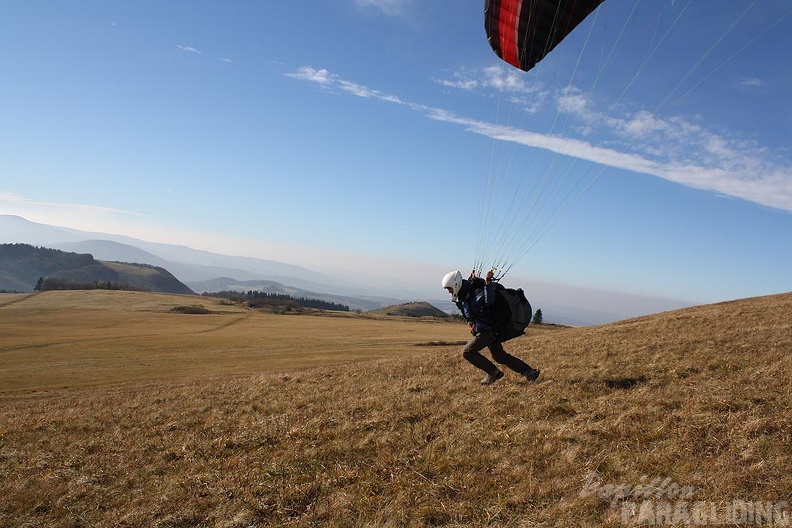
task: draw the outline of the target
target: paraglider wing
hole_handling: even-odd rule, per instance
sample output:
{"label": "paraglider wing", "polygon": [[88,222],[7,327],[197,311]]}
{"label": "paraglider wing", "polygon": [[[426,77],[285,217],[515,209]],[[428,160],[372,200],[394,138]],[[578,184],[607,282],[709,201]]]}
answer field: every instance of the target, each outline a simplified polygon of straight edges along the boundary
{"label": "paraglider wing", "polygon": [[557,45],[581,22],[605,0],[485,0],[485,27],[488,39],[493,50],[499,57],[508,63],[525,71],[529,70],[552,50]]}

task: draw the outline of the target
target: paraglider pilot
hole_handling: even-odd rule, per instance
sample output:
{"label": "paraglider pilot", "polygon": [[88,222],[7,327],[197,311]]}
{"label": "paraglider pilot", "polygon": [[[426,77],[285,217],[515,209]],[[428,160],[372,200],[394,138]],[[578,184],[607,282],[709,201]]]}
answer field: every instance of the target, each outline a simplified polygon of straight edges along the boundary
{"label": "paraglider pilot", "polygon": [[493,283],[494,272],[490,270],[486,275],[483,287],[479,288],[474,286],[475,271],[465,281],[460,271],[452,271],[445,275],[441,284],[451,295],[453,301],[471,327],[472,339],[463,347],[463,358],[487,374],[481,381],[481,385],[489,385],[502,378],[505,374],[494,364],[479,352],[488,347],[494,361],[507,367],[530,381],[534,381],[539,377],[540,371],[531,367],[520,359],[506,352],[498,338],[490,319],[490,309],[495,301],[495,287]]}

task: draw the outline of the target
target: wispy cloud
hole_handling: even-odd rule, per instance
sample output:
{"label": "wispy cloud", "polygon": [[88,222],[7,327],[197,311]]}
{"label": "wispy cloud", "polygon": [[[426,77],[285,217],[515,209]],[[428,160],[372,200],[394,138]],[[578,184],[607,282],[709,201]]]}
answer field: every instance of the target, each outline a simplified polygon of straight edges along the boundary
{"label": "wispy cloud", "polygon": [[[369,88],[360,84],[343,79],[325,69],[317,69],[306,66],[300,68],[295,72],[287,73],[286,76],[300,80],[312,82],[328,89],[339,90],[358,97],[378,99],[387,102],[399,104],[410,105],[397,96],[389,94]],[[417,109],[421,109],[420,105],[415,105]]]}
{"label": "wispy cloud", "polygon": [[443,86],[470,91],[481,89],[492,89],[502,92],[521,95],[537,93],[541,90],[538,84],[534,82],[528,82],[526,76],[518,74],[516,70],[498,66],[492,66],[479,70],[464,69],[452,72],[449,78],[444,79],[438,78],[432,80]]}
{"label": "wispy cloud", "polygon": [[[176,228],[158,222],[156,218],[135,212],[91,205],[60,202],[39,201],[11,193],[0,191],[0,214],[19,216],[29,221],[65,228],[136,238],[148,241],[183,245],[188,241],[191,246],[227,254],[243,254],[260,248],[262,254],[272,258],[273,253],[268,251],[272,246],[261,250],[261,241],[235,239],[226,235],[216,235],[202,231],[193,231]],[[290,260],[284,253],[284,260]],[[18,242],[29,242],[27,239]]]}
{"label": "wispy cloud", "polygon": [[[176,47],[180,50],[185,52],[199,55],[203,55],[202,51],[192,46],[183,45],[181,44],[177,44]],[[218,57],[217,59],[223,62],[231,63],[234,61],[230,58],[226,57]]]}
{"label": "wispy cloud", "polygon": [[529,113],[536,113],[545,102],[550,93],[537,82],[528,82],[526,76],[521,75],[512,68],[506,68],[498,65],[478,70],[465,69],[452,72],[449,78],[434,78],[434,82],[446,88],[462,90],[470,92],[481,91],[495,91],[505,96],[507,101]]}
{"label": "wispy cloud", "polygon": [[299,67],[296,72],[288,73],[285,76],[305,81],[313,82],[318,84],[328,86],[335,83],[337,76],[333,75],[326,69],[318,69],[308,66]]}
{"label": "wispy cloud", "polygon": [[412,0],[353,0],[354,4],[362,8],[375,10],[389,16],[403,16],[407,11],[407,9]]}
{"label": "wispy cloud", "polygon": [[201,51],[191,46],[186,46],[179,44],[176,47],[181,50],[186,52],[198,54],[201,54]]}
{"label": "wispy cloud", "polygon": [[747,87],[762,87],[767,84],[762,79],[749,77],[742,77],[739,79],[740,85]]}
{"label": "wispy cloud", "polygon": [[99,206],[61,202],[54,202],[34,200],[11,193],[0,191],[0,213],[20,216],[32,221],[65,226],[77,229],[93,230],[98,226],[106,226],[111,231],[123,233],[123,228],[113,229],[117,226],[135,225],[147,215],[131,211]]}
{"label": "wispy cloud", "polygon": [[[555,111],[573,125],[551,134],[468,118],[448,110],[410,102],[403,99],[341,78],[325,69],[303,67],[287,76],[318,84],[326,89],[401,105],[423,114],[430,119],[457,125],[471,132],[497,140],[545,150],[570,158],[657,177],[694,188],[740,198],[771,207],[792,211],[792,165],[789,160],[774,156],[761,146],[738,137],[725,137],[681,116],[659,116],[644,110],[624,114],[614,109],[599,112],[584,93],[570,86],[551,95]],[[460,76],[439,84],[467,90],[485,86],[515,93],[550,95],[540,87],[522,84],[492,71],[478,78]]]}

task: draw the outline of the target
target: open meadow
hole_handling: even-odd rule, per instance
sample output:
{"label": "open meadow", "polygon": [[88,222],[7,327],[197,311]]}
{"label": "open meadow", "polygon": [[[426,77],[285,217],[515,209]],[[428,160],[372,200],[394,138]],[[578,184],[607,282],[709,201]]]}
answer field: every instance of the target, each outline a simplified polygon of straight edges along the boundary
{"label": "open meadow", "polygon": [[[538,383],[527,383],[510,372],[492,387],[479,386],[480,373],[461,359],[460,344],[468,338],[467,327],[455,323],[346,315],[270,315],[211,299],[128,292],[91,292],[0,295],[0,526],[179,526],[243,527],[258,526],[593,526],[792,525],[792,293],[702,306],[588,328],[530,327],[527,335],[509,342],[506,348],[543,371]],[[170,312],[173,307],[200,304],[213,313],[199,315]]]}
{"label": "open meadow", "polygon": [[[301,315],[278,315],[255,310],[216,298],[132,292],[97,291],[54,291],[31,295],[0,295],[0,353],[3,359],[0,369],[0,393],[78,387],[155,379],[173,380],[197,376],[259,373],[346,362],[363,359],[390,358],[418,352],[433,342],[465,339],[463,326],[442,321],[374,318],[341,312],[325,313],[321,316]],[[178,313],[179,308],[201,307],[210,314]]]}

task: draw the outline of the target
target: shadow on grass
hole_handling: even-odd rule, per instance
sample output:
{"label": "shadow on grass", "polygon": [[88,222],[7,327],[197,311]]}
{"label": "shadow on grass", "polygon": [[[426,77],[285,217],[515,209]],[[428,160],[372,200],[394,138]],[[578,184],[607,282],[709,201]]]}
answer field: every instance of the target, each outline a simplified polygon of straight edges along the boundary
{"label": "shadow on grass", "polygon": [[608,388],[613,389],[630,389],[640,384],[644,383],[649,379],[642,375],[638,377],[632,377],[610,378],[603,380],[603,382]]}
{"label": "shadow on grass", "polygon": [[438,341],[420,342],[415,344],[415,346],[461,346],[466,345],[467,341],[462,340],[458,341]]}

